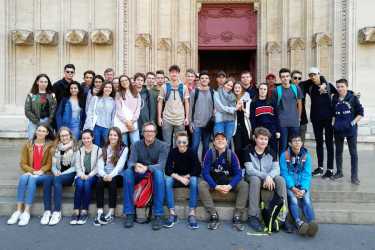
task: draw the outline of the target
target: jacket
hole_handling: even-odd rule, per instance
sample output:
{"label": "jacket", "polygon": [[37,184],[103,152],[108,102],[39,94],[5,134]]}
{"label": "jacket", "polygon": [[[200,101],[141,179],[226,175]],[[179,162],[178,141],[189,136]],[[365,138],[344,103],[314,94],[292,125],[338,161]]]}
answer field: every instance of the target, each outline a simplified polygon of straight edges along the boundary
{"label": "jacket", "polygon": [[[252,129],[252,127],[251,129],[250,114],[250,109],[251,101],[252,101],[247,91],[241,98],[242,101],[246,102],[246,104],[244,114],[244,121],[247,132],[250,137]],[[238,121],[237,118],[237,112],[235,112],[235,122],[234,131],[233,135],[235,135],[237,128]]]}
{"label": "jacket", "polygon": [[[34,145],[32,141],[28,141],[23,147],[21,153],[20,166],[22,170],[26,173],[32,173],[34,170],[32,166],[33,166],[33,145]],[[43,148],[43,154],[42,165],[41,170],[45,173],[50,173],[52,164],[52,157],[53,143],[51,142],[46,142],[46,143]]]}
{"label": "jacket", "polygon": [[214,94],[214,98],[215,114],[215,121],[216,123],[228,121],[234,121],[235,119],[236,105],[236,100],[234,94],[231,92],[228,93],[223,90],[223,88],[219,88]]}
{"label": "jacket", "polygon": [[268,176],[272,177],[270,178],[274,178],[279,175],[280,175],[280,169],[279,164],[277,161],[277,157],[267,149],[266,150],[263,154],[261,158],[258,157],[255,151],[254,147],[249,148],[249,147],[245,150],[244,155],[244,165],[246,169],[246,174],[249,176],[257,176],[262,179],[264,179]]}
{"label": "jacket", "polygon": [[[25,116],[34,124],[38,124],[40,121],[40,110],[37,104],[36,103],[35,95],[31,93],[29,93],[26,98],[24,109],[25,113]],[[50,125],[53,121],[56,109],[57,103],[54,92],[49,94],[47,94],[47,98],[49,105],[49,113],[48,122]]]}
{"label": "jacket", "polygon": [[[91,171],[89,174],[90,177],[95,176],[98,172],[98,161],[101,156],[102,156],[102,152],[101,148],[94,144],[91,153]],[[76,152],[75,157],[76,176],[81,176],[86,173],[85,172],[84,159],[85,154],[85,150],[83,146]]]}
{"label": "jacket", "polygon": [[140,114],[138,120],[138,126],[139,130],[142,130],[143,126],[144,123],[149,122],[156,122],[157,102],[157,97],[153,91],[147,89],[145,85],[140,93],[141,97],[141,103]]}
{"label": "jacket", "polygon": [[[64,126],[70,128],[70,123],[72,119],[72,107],[71,102],[70,102],[68,97],[64,97],[66,98],[63,98],[58,107],[56,113],[56,115],[55,120],[56,118],[57,131],[60,127]],[[85,107],[81,107],[80,118],[80,130],[82,130],[86,119],[86,116]]]}

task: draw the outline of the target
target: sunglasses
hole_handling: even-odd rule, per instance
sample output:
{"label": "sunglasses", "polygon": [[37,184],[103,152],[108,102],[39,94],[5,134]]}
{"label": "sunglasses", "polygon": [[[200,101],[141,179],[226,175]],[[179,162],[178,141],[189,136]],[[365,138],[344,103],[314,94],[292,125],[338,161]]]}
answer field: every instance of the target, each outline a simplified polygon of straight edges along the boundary
{"label": "sunglasses", "polygon": [[176,143],[178,145],[187,145],[188,143],[188,141],[186,140],[177,140]]}
{"label": "sunglasses", "polygon": [[74,74],[74,71],[64,71],[69,74]]}
{"label": "sunglasses", "polygon": [[294,80],[301,80],[303,78],[301,77],[293,77]]}

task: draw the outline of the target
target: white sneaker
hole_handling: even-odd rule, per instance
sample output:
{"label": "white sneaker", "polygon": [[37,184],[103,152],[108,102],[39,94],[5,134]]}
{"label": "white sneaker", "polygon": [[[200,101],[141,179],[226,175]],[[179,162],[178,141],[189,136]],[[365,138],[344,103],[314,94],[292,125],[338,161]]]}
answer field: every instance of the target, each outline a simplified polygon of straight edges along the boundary
{"label": "white sneaker", "polygon": [[61,219],[61,212],[60,212],[54,211],[56,212],[53,212],[50,220],[48,224],[51,226],[55,225],[59,223]]}
{"label": "white sneaker", "polygon": [[17,223],[21,215],[21,212],[17,210],[17,211],[14,212],[8,220],[7,223],[9,225],[13,225]]}
{"label": "white sneaker", "polygon": [[19,219],[20,219],[18,223],[19,226],[24,226],[28,225],[28,224],[30,220],[30,213],[26,212],[24,212],[20,215]]}
{"label": "white sneaker", "polygon": [[51,215],[51,211],[48,210],[44,212],[42,217],[40,221],[40,224],[43,225],[47,225],[49,223]]}

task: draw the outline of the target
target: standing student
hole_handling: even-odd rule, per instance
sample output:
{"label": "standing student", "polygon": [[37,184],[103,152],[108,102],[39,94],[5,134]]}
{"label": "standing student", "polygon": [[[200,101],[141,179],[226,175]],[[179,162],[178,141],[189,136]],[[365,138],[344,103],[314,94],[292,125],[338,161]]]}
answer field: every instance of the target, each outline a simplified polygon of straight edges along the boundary
{"label": "standing student", "polygon": [[61,208],[62,200],[62,191],[63,186],[72,186],[76,174],[75,157],[76,151],[77,149],[75,143],[74,137],[71,130],[66,127],[61,127],[57,134],[57,144],[55,149],[53,152],[52,164],[53,182],[53,186],[54,190],[53,194],[54,202],[54,210],[48,224],[52,226],[58,224],[62,218]]}
{"label": "standing student", "polygon": [[190,68],[191,69],[187,69],[185,75],[185,85],[188,89],[190,94],[197,86],[195,84],[196,74],[194,70]]}
{"label": "standing student", "polygon": [[166,178],[165,176],[166,190],[166,200],[169,211],[169,216],[163,227],[172,228],[177,221],[177,215],[175,210],[173,189],[176,185],[179,187],[189,187],[189,206],[188,225],[191,229],[195,229],[199,228],[196,217],[196,213],[198,190],[198,178],[200,174],[200,165],[196,153],[188,147],[189,142],[187,134],[184,130],[176,134],[176,143],[177,147],[172,149],[169,154],[165,170]]}
{"label": "standing student", "polygon": [[146,79],[145,81],[147,89],[150,90],[155,86],[156,82],[155,79],[156,81],[156,74],[153,72],[147,72],[146,75]]}
{"label": "standing student", "polygon": [[157,95],[152,91],[148,89],[147,88],[144,84],[145,80],[145,75],[142,73],[136,73],[136,78],[134,78],[134,85],[138,91],[140,93],[142,102],[141,105],[140,115],[138,121],[138,128],[142,128],[145,123],[148,122],[154,122],[156,121],[157,113]]}
{"label": "standing student", "polygon": [[241,83],[246,92],[248,92],[249,95],[251,99],[255,97],[256,93],[256,89],[257,89],[256,85],[252,83],[252,76],[250,71],[246,70],[242,72],[241,73],[240,77],[241,79]]}
{"label": "standing student", "polygon": [[88,70],[84,72],[83,77],[84,81],[81,84],[82,89],[83,88],[84,95],[86,99],[86,97],[88,93],[91,88],[91,87],[94,83],[95,72],[91,70]]}
{"label": "standing student", "polygon": [[25,115],[28,120],[28,139],[32,141],[33,135],[34,136],[37,125],[42,122],[51,125],[53,121],[55,113],[56,107],[56,100],[55,95],[52,91],[52,87],[51,82],[49,78],[46,74],[39,74],[36,78],[29,93],[26,98],[24,110],[25,110]]}
{"label": "standing student", "polygon": [[273,73],[269,73],[268,75],[267,73],[266,80],[266,84],[268,88],[267,98],[271,98],[273,89],[276,88],[277,84],[276,83],[276,77]]}
{"label": "standing student", "polygon": [[89,104],[90,104],[92,97],[97,95],[100,91],[102,88],[104,83],[104,79],[103,76],[99,75],[95,75],[93,82],[93,86],[92,84],[86,96],[84,97],[86,98],[85,105],[85,109],[86,115],[88,112]]}
{"label": "standing student", "polygon": [[218,88],[223,87],[225,82],[226,82],[227,78],[226,74],[223,70],[219,70],[216,76],[217,89]]}
{"label": "standing student", "polygon": [[75,157],[76,174],[74,182],[75,183],[74,202],[73,215],[71,216],[70,225],[81,225],[85,224],[88,218],[88,211],[91,199],[92,189],[97,180],[97,166],[98,161],[102,154],[102,150],[97,145],[93,144],[93,132],[90,130],[84,130],[82,133],[82,146],[78,150]]}
{"label": "standing student", "polygon": [[48,224],[49,217],[51,209],[51,181],[50,174],[52,162],[51,148],[53,147],[53,143],[54,137],[52,132],[49,128],[47,124],[41,124],[37,126],[33,139],[29,141],[23,146],[21,154],[20,167],[23,172],[19,179],[17,190],[17,209],[10,217],[7,222],[8,225],[12,225],[18,223],[19,226],[25,226],[29,223],[30,217],[30,209],[32,205],[36,190],[37,185],[43,185],[43,193],[44,213],[41,220],[42,225]]}
{"label": "standing student", "polygon": [[[159,95],[161,90],[164,86],[165,82],[165,74],[163,70],[157,70],[156,73],[156,83],[154,87],[151,90],[153,94],[156,98],[155,101],[156,101],[154,105],[157,107],[157,98]],[[161,140],[162,140],[162,128],[159,126],[157,126],[157,138]],[[157,124],[157,120],[153,121]]]}
{"label": "standing student", "polygon": [[142,99],[139,93],[134,85],[130,83],[130,78],[123,74],[120,78],[120,83],[119,90],[116,96],[116,116],[114,122],[114,126],[120,128],[122,135],[122,140],[126,145],[130,145],[139,140],[138,120],[140,113]]}
{"label": "standing student", "polygon": [[113,126],[113,121],[116,109],[115,108],[115,99],[114,101],[115,94],[112,84],[107,82],[103,86],[96,97],[95,95],[90,102],[84,129],[92,129],[94,133],[94,143],[100,147],[104,144],[108,136],[109,128]]}
{"label": "standing student", "polygon": [[332,102],[334,109],[334,123],[333,121],[336,151],[336,166],[337,170],[335,174],[332,178],[335,179],[339,179],[343,177],[342,165],[344,141],[346,139],[348,144],[351,161],[351,183],[358,186],[360,182],[358,175],[358,163],[357,140],[357,136],[358,124],[364,115],[364,110],[357,96],[352,91],[348,90],[348,81],[345,79],[341,79],[336,82],[336,86],[338,93],[333,98]]}
{"label": "standing student", "polygon": [[60,129],[62,127],[68,127],[73,134],[76,140],[79,140],[82,129],[85,122],[86,116],[83,90],[78,82],[73,81],[69,85],[69,97],[64,97],[60,103],[57,109],[56,114],[56,121],[57,129]]}
{"label": "standing student", "polygon": [[118,92],[120,83],[119,82],[119,77],[114,77],[112,81],[112,83],[114,90],[116,93]]}
{"label": "standing student", "polygon": [[303,94],[302,103],[302,108],[300,124],[300,132],[303,142],[305,141],[305,136],[307,129],[308,120],[306,110],[305,103],[306,89],[305,84],[306,86],[306,81],[301,82],[302,78],[302,72],[298,70],[294,70],[291,74],[292,79],[292,83],[296,85],[297,86],[299,86]]}
{"label": "standing student", "polygon": [[111,68],[107,68],[106,70],[105,68],[104,74],[104,78],[106,82],[112,82],[115,76],[115,73],[113,69]]}
{"label": "standing student", "polygon": [[54,83],[52,87],[53,88],[53,92],[55,93],[57,101],[57,105],[59,105],[61,100],[64,98],[62,97],[68,97],[69,95],[69,89],[68,87],[70,82],[72,82],[75,74],[75,66],[72,64],[66,64],[64,67],[64,75],[62,79]]}
{"label": "standing student", "polygon": [[[97,211],[97,215],[94,221],[94,225],[98,226],[107,224],[113,222],[117,200],[117,187],[122,185],[121,172],[125,165],[128,153],[128,147],[122,142],[121,135],[121,131],[115,127],[109,128],[108,139],[102,149],[102,157],[99,158],[98,163],[98,176],[96,186]],[[104,216],[104,188],[108,186],[109,200],[109,208],[108,213]]]}

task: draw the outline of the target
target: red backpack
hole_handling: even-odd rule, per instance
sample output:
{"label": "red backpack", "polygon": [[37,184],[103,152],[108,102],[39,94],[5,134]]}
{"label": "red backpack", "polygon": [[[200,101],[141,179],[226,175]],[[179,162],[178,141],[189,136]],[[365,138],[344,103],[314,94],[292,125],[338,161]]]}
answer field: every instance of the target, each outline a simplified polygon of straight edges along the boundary
{"label": "red backpack", "polygon": [[153,190],[152,173],[149,171],[147,171],[144,178],[134,186],[134,193],[133,197],[134,201],[134,204],[136,208],[144,208],[150,205],[152,198]]}

